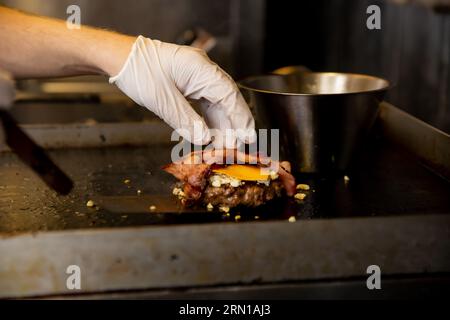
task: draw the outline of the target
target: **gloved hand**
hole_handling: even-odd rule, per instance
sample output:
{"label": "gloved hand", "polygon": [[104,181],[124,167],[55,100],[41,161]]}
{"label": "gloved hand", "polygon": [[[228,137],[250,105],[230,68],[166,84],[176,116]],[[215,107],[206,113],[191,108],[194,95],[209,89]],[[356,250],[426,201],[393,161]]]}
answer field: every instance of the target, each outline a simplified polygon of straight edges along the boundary
{"label": "gloved hand", "polygon": [[[224,137],[227,129],[247,129],[248,137],[246,142],[250,143],[256,141],[256,135],[254,131],[254,120],[248,107],[232,78],[208,58],[204,52],[194,48],[167,43],[138,36],[124,65],[119,73],[108,80],[113,83],[138,104],[146,107],[155,113],[173,128],[177,130],[181,136],[195,144],[206,144],[212,139],[207,127],[221,130],[219,134]],[[204,119],[194,111],[186,99],[199,101]],[[234,135],[225,146],[232,148],[236,141]],[[194,128],[201,128],[201,135]]]}

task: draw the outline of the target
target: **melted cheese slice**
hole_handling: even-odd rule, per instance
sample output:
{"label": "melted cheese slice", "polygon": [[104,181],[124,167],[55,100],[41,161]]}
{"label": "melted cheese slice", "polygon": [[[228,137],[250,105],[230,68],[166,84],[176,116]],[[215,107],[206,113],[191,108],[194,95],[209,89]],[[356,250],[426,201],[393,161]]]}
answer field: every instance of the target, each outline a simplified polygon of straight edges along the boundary
{"label": "melted cheese slice", "polygon": [[258,181],[269,180],[269,175],[261,174],[261,170],[259,167],[250,165],[230,165],[225,167],[213,170],[213,172],[226,175],[236,179],[248,181]]}

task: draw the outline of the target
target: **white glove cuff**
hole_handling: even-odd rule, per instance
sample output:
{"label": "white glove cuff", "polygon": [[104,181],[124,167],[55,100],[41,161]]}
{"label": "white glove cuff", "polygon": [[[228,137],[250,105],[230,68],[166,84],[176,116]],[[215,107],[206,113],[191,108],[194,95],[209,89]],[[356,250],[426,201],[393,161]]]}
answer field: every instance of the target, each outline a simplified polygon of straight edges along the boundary
{"label": "white glove cuff", "polygon": [[138,43],[143,42],[145,38],[141,35],[139,35],[133,44],[129,54],[126,60],[118,74],[109,78],[109,82],[110,84],[114,84],[123,74],[128,68],[133,56],[134,56],[138,46]]}

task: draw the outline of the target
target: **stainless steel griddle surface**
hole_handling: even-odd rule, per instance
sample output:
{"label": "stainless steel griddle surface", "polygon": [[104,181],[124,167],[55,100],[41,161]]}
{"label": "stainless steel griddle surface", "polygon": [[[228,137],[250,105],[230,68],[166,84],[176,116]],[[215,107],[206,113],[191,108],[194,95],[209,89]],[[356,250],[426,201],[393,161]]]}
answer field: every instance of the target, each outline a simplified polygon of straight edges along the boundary
{"label": "stainless steel griddle surface", "polygon": [[[170,146],[166,145],[138,148],[127,147],[55,150],[50,152],[51,156],[75,182],[74,191],[68,196],[59,196],[49,189],[11,153],[3,153],[0,158],[0,232],[7,233],[46,230],[54,230],[171,224],[221,222],[234,223],[236,214],[242,216],[238,223],[255,220],[255,215],[261,220],[287,219],[294,214],[298,220],[304,219],[394,215],[450,213],[450,183],[436,175],[423,166],[412,156],[378,139],[371,142],[360,155],[353,170],[347,173],[351,180],[346,184],[342,176],[325,178],[310,176],[297,176],[298,183],[308,183],[312,188],[303,202],[297,203],[291,199],[284,199],[253,210],[234,209],[228,217],[219,212],[207,212],[203,209],[185,210],[179,206],[171,192],[174,179],[159,168],[170,161]],[[90,198],[100,205],[96,208],[87,208],[86,203]],[[148,210],[151,205],[157,206],[154,212]],[[127,178],[130,182],[124,183]]]}

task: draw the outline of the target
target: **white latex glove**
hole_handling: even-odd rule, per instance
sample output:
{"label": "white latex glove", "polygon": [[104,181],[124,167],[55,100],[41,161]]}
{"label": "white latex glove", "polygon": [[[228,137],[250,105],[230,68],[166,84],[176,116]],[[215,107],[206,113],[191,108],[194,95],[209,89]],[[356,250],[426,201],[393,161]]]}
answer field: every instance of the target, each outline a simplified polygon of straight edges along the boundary
{"label": "white latex glove", "polygon": [[[236,129],[244,129],[253,134],[247,142],[254,142],[256,137],[254,130],[254,120],[248,107],[232,78],[227,74],[216,64],[211,61],[203,51],[194,48],[167,43],[139,36],[135,42],[129,55],[122,69],[117,75],[110,78],[109,82],[114,83],[126,94],[138,104],[146,107],[160,117],[186,139],[195,144],[207,144],[211,139],[211,135],[207,128],[217,128],[224,137],[227,128]],[[194,111],[186,99],[199,100],[204,119]],[[225,146],[232,147],[236,142],[232,136]],[[200,135],[194,132],[194,128],[199,125],[202,131]]]}

